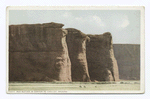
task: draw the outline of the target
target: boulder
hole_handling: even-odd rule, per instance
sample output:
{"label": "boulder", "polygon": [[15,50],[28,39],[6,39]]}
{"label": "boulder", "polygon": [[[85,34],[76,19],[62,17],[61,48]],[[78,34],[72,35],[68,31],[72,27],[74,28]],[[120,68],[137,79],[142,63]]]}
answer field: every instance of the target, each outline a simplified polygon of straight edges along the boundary
{"label": "boulder", "polygon": [[113,46],[112,42],[112,38],[111,33],[107,32],[101,35],[88,35],[89,39],[90,37],[90,42],[87,42],[86,46],[87,50],[86,53],[88,66],[89,70],[89,74],[92,81],[96,80],[99,81],[118,81],[119,79],[119,75],[117,62],[114,56]]}
{"label": "boulder", "polygon": [[66,41],[67,30],[60,28],[64,25],[62,24],[52,23],[49,23],[45,24],[32,24],[14,25],[10,25],[9,28],[9,80],[12,81],[61,81],[70,82],[72,81],[71,76],[71,65],[70,60],[68,54],[68,50],[67,46]]}
{"label": "boulder", "polygon": [[87,61],[86,56],[86,41],[89,40],[88,36],[87,36],[83,33],[80,31],[76,29],[70,28],[65,29],[68,31],[67,39],[66,39],[68,47],[69,55],[71,62],[71,66],[72,80],[75,81],[85,82],[89,82],[90,80],[88,69]]}

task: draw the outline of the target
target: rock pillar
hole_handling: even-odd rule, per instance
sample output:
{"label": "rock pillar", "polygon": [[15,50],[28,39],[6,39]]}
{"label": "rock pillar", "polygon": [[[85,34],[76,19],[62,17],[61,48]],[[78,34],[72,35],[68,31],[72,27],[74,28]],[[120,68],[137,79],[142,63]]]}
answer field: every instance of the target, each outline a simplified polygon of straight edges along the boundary
{"label": "rock pillar", "polygon": [[86,41],[90,39],[85,35],[85,34],[80,31],[76,29],[70,28],[69,28],[65,30],[68,30],[67,41],[66,39],[68,47],[69,55],[71,61],[71,65],[72,79],[74,81],[87,82],[91,81],[90,80],[88,69],[88,66],[86,56]]}
{"label": "rock pillar", "polygon": [[91,80],[95,81],[93,80],[102,81],[118,81],[119,79],[119,74],[117,62],[115,58],[113,49],[112,38],[111,33],[107,32],[108,33],[105,33],[101,35],[88,35],[90,39],[90,42],[87,42],[87,60],[89,68],[89,72],[91,79]]}

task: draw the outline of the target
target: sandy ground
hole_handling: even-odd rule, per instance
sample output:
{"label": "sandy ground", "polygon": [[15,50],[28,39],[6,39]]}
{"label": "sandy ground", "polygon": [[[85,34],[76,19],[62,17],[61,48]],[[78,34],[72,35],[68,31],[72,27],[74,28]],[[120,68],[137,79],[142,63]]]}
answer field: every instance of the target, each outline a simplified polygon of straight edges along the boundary
{"label": "sandy ground", "polygon": [[86,82],[88,83],[82,82],[73,82],[67,83],[57,82],[53,83],[55,82],[10,82],[8,88],[8,93],[11,92],[15,92],[13,91],[19,92],[23,91],[27,92],[36,91],[38,92],[43,91],[49,91],[53,92],[58,91],[65,91],[63,92],[68,91],[114,91],[112,90],[117,91],[136,91],[140,90],[140,82],[138,81],[122,81],[118,82]]}

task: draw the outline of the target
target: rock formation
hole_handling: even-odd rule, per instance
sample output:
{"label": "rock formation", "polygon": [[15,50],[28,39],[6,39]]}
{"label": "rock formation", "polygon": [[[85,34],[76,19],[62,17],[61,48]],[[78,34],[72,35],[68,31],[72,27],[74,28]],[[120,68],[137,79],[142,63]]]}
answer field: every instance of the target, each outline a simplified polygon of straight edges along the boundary
{"label": "rock formation", "polygon": [[67,39],[66,39],[68,47],[69,55],[71,61],[71,65],[72,79],[74,81],[89,82],[90,80],[88,69],[87,61],[86,56],[86,41],[90,39],[85,35],[85,34],[80,31],[76,29],[70,28],[65,29],[69,31],[68,32]]}
{"label": "rock formation", "polygon": [[[80,31],[76,29],[71,28],[63,29],[64,24],[55,23],[51,22],[53,23],[35,24],[10,25],[9,28],[9,81],[62,81],[66,82],[77,81],[83,82],[96,81],[115,81],[119,80],[118,65],[114,55],[112,42],[112,38],[111,34],[107,32],[102,35],[86,35]],[[87,40],[91,40],[88,43]],[[66,38],[67,35],[67,40]]]}
{"label": "rock formation", "polygon": [[140,45],[138,44],[115,44],[113,45],[115,58],[117,59],[117,60],[119,71],[119,78],[123,80],[140,80]]}
{"label": "rock formation", "polygon": [[86,45],[87,49],[87,59],[90,77],[93,82],[95,80],[100,81],[118,81],[119,79],[118,67],[117,62],[114,56],[113,46],[112,41],[112,37],[110,33],[108,32],[106,33],[105,33],[101,35],[88,35],[90,38],[90,42],[87,42],[87,47]]}
{"label": "rock formation", "polygon": [[43,24],[34,24],[10,25],[9,28],[9,80],[12,81],[63,81],[68,82],[72,81],[71,78],[71,65],[70,60],[68,54],[68,50],[67,46],[66,41],[67,30],[61,28],[65,25],[61,24],[53,23],[45,23]]}

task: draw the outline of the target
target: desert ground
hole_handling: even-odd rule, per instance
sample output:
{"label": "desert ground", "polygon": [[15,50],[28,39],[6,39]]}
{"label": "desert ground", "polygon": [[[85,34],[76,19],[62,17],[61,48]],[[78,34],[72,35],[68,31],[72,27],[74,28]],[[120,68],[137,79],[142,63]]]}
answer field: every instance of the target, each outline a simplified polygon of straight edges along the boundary
{"label": "desert ground", "polygon": [[140,90],[140,81],[121,81],[117,82],[67,82],[69,83],[65,82],[10,82],[9,85],[9,89],[8,87],[9,92],[26,92],[30,91],[30,92],[34,91],[34,92],[38,91],[36,92],[45,91],[55,92],[58,91],[86,91],[90,90],[88,91],[113,91],[111,90],[120,91],[136,91]]}

